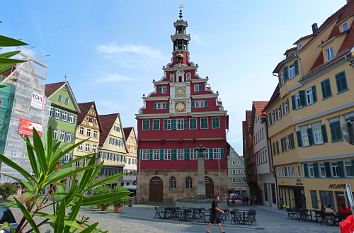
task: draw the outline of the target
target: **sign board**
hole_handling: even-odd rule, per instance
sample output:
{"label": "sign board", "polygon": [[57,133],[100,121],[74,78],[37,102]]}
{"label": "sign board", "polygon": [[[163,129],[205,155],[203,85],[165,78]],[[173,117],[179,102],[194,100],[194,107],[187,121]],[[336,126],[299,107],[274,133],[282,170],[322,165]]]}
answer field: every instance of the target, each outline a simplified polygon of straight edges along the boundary
{"label": "sign board", "polygon": [[351,188],[352,187],[348,184],[346,184],[346,191],[349,203],[352,208],[354,208],[354,204],[353,195]]}
{"label": "sign board", "polygon": [[37,109],[43,110],[44,108],[44,99],[43,95],[41,95],[35,92],[34,91],[32,95],[31,106]]}
{"label": "sign board", "polygon": [[20,117],[19,130],[19,134],[23,135],[32,136],[33,136],[33,128],[35,128],[38,132],[40,137],[41,135],[42,137],[43,128],[41,124],[33,122],[27,119],[21,118]]}

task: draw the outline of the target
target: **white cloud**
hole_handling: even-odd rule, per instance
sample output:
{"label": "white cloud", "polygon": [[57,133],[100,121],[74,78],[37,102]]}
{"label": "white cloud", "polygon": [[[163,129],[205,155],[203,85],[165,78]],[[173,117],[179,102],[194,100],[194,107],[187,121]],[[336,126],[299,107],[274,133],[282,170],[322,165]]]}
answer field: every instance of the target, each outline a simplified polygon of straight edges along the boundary
{"label": "white cloud", "polygon": [[129,53],[146,56],[157,59],[163,59],[164,57],[160,51],[156,49],[154,49],[144,45],[136,45],[130,44],[118,45],[115,43],[112,43],[108,44],[98,45],[96,48],[97,52],[104,54],[116,54]]}
{"label": "white cloud", "polygon": [[108,83],[121,82],[130,81],[134,81],[134,79],[128,77],[122,76],[118,74],[111,74],[107,75],[102,77],[103,78],[99,78],[95,81],[98,83]]}

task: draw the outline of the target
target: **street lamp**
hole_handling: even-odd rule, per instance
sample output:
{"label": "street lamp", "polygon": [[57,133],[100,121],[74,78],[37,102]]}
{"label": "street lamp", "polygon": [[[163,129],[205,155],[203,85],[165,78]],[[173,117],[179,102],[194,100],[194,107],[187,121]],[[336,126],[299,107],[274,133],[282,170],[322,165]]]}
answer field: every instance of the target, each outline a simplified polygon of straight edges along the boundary
{"label": "street lamp", "polygon": [[204,199],[206,195],[205,182],[205,173],[204,158],[203,151],[207,149],[201,145],[200,146],[194,149],[197,153],[198,159],[198,184],[197,195],[200,199]]}

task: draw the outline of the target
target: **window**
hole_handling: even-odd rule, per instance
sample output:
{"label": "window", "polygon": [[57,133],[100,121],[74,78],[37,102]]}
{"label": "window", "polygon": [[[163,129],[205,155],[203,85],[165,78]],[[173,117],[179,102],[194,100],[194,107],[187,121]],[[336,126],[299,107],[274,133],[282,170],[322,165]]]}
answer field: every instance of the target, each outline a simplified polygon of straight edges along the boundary
{"label": "window", "polygon": [[67,96],[64,101],[64,104],[67,105],[68,105],[69,99]]}
{"label": "window", "polygon": [[154,103],[153,104],[153,109],[167,109],[167,102],[156,102]]}
{"label": "window", "polygon": [[167,130],[171,130],[172,126],[171,119],[165,119],[164,122],[164,129]]}
{"label": "window", "polygon": [[208,107],[208,100],[199,100],[195,101],[192,101],[192,108],[203,108]]}
{"label": "window", "polygon": [[72,134],[70,133],[66,133],[66,137],[65,141],[70,142],[72,141]]}
{"label": "window", "polygon": [[306,104],[309,105],[313,103],[314,103],[313,93],[312,88],[310,88],[306,90]]}
{"label": "window", "polygon": [[66,132],[62,131],[60,133],[60,139],[61,141],[65,141],[65,133]]}
{"label": "window", "polygon": [[345,31],[349,30],[350,27],[349,26],[348,22],[346,22],[342,24],[342,30]]}
{"label": "window", "polygon": [[169,183],[169,188],[172,189],[176,189],[176,179],[173,175],[171,178],[170,176]]}
{"label": "window", "polygon": [[236,178],[232,178],[232,183],[237,183],[237,179]]}
{"label": "window", "polygon": [[192,178],[188,176],[187,178],[186,176],[186,188],[188,189],[192,189]]}
{"label": "window", "polygon": [[69,123],[74,123],[74,115],[73,114],[69,114],[68,119]]}
{"label": "window", "polygon": [[57,109],[55,111],[55,117],[56,119],[60,119],[60,117],[61,113],[60,115],[61,111]]}
{"label": "window", "polygon": [[290,67],[289,65],[289,70],[288,71],[289,75],[289,79],[291,79],[295,77],[296,76],[296,72],[295,65],[291,65]]}
{"label": "window", "polygon": [[92,152],[96,153],[97,151],[97,145],[93,145],[92,150]]}
{"label": "window", "polygon": [[338,169],[338,165],[337,162],[332,162],[331,165],[331,171],[332,177],[338,177],[339,175]]}
{"label": "window", "polygon": [[158,119],[154,119],[153,122],[153,130],[160,130],[160,120]]}
{"label": "window", "polygon": [[212,120],[212,128],[220,128],[220,117],[213,117]]}
{"label": "window", "polygon": [[66,121],[67,119],[67,113],[63,111],[61,113],[61,118],[60,116],[61,120],[62,120]]}
{"label": "window", "polygon": [[167,91],[167,87],[165,86],[161,86],[159,87],[158,88],[158,93],[166,93]]}
{"label": "window", "polygon": [[149,160],[150,158],[149,150],[145,149],[142,149],[141,152],[142,160]]}
{"label": "window", "polygon": [[341,141],[343,137],[342,136],[342,131],[340,123],[340,119],[339,118],[335,118],[335,119],[330,120],[330,127],[332,143],[333,142]]}
{"label": "window", "polygon": [[90,151],[90,146],[91,145],[87,144],[85,146],[85,151],[88,152]]}
{"label": "window", "polygon": [[183,160],[184,158],[184,150],[182,149],[178,149],[177,152],[177,160]]}
{"label": "window", "polygon": [[313,124],[312,127],[314,142],[314,144],[318,145],[319,144],[323,144],[324,142],[322,132],[322,128],[320,123],[315,123],[317,124]]}
{"label": "window", "polygon": [[301,135],[302,145],[303,146],[309,146],[309,139],[308,135],[307,126],[304,126],[300,128]]}
{"label": "window", "polygon": [[336,80],[337,88],[337,92],[340,93],[344,91],[348,90],[347,82],[346,79],[346,75],[344,71],[340,73],[339,73],[335,76]]}
{"label": "window", "polygon": [[94,121],[95,120],[91,117],[87,117],[87,119],[89,123],[93,123]]}
{"label": "window", "polygon": [[232,169],[232,174],[236,174],[236,169]]}
{"label": "window", "polygon": [[216,159],[220,159],[221,157],[221,149],[219,148],[214,148],[213,151],[213,158]]}
{"label": "window", "polygon": [[98,136],[98,132],[99,131],[95,130],[93,132],[93,138],[95,138],[95,140]]}
{"label": "window", "polygon": [[53,139],[56,140],[57,138],[58,130],[57,129],[53,129]]}
{"label": "window", "polygon": [[319,163],[319,176],[322,177],[326,177],[326,171],[325,164],[323,163]]}
{"label": "window", "polygon": [[198,152],[194,149],[190,149],[190,159],[192,160],[196,160],[197,158],[197,154]]}
{"label": "window", "polygon": [[165,149],[164,152],[164,160],[171,160],[171,150],[169,149]]}
{"label": "window", "polygon": [[329,79],[325,79],[327,80],[323,80],[321,83],[322,95],[324,99],[332,96],[330,81]]}
{"label": "window", "polygon": [[91,129],[87,129],[86,132],[86,134],[89,138],[91,135]]}
{"label": "window", "polygon": [[153,160],[160,160],[160,151],[158,149],[154,149],[153,152]]}
{"label": "window", "polygon": [[301,107],[301,101],[300,96],[298,93],[294,95],[295,101],[295,109],[297,109]]}
{"label": "window", "polygon": [[208,129],[208,118],[200,118],[200,128],[203,129]]}
{"label": "window", "polygon": [[314,209],[318,209],[318,205],[317,192],[316,190],[310,190],[311,196],[311,201],[313,210]]}
{"label": "window", "polygon": [[195,118],[190,118],[189,121],[189,128],[192,129],[197,129],[197,119]]}
{"label": "window", "polygon": [[202,88],[201,89],[201,84],[195,84],[194,87],[194,91],[196,92],[200,92]]}
{"label": "window", "polygon": [[334,57],[334,52],[333,47],[330,47],[326,49],[326,55],[327,61],[331,61]]}
{"label": "window", "polygon": [[150,120],[142,120],[142,130],[150,130]]}
{"label": "window", "polygon": [[82,151],[83,149],[83,145],[81,143],[78,147],[78,151]]}
{"label": "window", "polygon": [[205,160],[209,159],[209,150],[207,149],[205,150],[203,150],[202,154],[204,158],[205,159],[207,159]]}
{"label": "window", "polygon": [[321,203],[321,205],[325,205],[327,206],[331,205],[333,209],[334,207],[334,203],[333,192],[331,191],[319,191]]}
{"label": "window", "polygon": [[60,101],[61,103],[62,97],[62,95],[58,95],[57,99],[59,103]]}
{"label": "window", "polygon": [[54,116],[54,108],[52,107],[50,107],[49,116],[52,117]]}
{"label": "window", "polygon": [[176,129],[179,130],[183,130],[185,127],[184,123],[184,119],[176,119]]}
{"label": "window", "polygon": [[114,127],[114,131],[119,132],[120,132],[120,127],[115,125]]}
{"label": "window", "polygon": [[309,163],[308,165],[308,169],[309,177],[314,177],[314,168],[313,163]]}
{"label": "window", "polygon": [[347,177],[352,177],[354,176],[353,172],[354,168],[353,169],[354,162],[352,161],[344,161],[344,165],[345,175]]}

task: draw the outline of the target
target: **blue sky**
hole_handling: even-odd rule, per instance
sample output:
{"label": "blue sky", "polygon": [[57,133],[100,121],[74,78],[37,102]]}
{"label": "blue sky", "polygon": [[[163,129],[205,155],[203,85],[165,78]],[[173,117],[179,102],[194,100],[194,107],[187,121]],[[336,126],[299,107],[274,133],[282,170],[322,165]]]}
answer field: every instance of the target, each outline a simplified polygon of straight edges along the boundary
{"label": "blue sky", "polygon": [[[96,101],[100,114],[120,112],[124,126],[136,126],[135,115],[143,104],[141,96],[153,91],[152,79],[161,79],[163,73],[161,68],[170,61],[172,44],[169,36],[174,33],[173,22],[178,18],[180,0],[152,0],[148,1],[138,0],[121,1],[115,0],[96,1],[78,0],[74,1],[64,0],[31,1],[25,0],[3,0],[1,17],[0,33],[6,35],[23,39],[38,54],[43,56],[48,55],[49,65],[47,82],[63,81],[66,75],[79,102]],[[259,0],[255,1],[243,0],[184,0],[184,18],[190,24],[188,29],[192,39],[190,44],[191,60],[199,65],[199,74],[203,77],[208,76],[212,89],[219,92],[225,108],[230,116],[230,129],[228,133],[228,140],[242,156],[242,134],[241,123],[245,116],[245,110],[251,108],[252,100],[269,100],[277,81],[272,72],[276,65],[283,57],[283,53],[300,37],[311,33],[311,25],[316,22],[320,25],[328,16],[345,4],[346,0],[300,0],[296,1],[272,0]]]}

